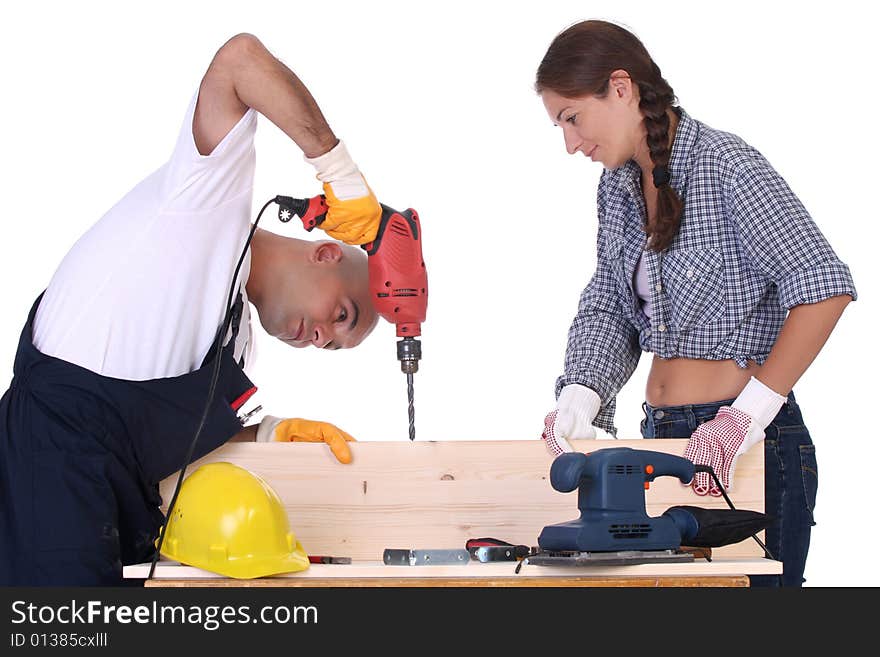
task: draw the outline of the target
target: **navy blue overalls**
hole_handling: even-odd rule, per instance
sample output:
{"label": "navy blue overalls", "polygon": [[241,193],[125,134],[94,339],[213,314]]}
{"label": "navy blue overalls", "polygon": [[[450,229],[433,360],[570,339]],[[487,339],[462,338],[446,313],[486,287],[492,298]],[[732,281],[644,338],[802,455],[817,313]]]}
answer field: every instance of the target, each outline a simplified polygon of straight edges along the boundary
{"label": "navy blue overalls", "polygon": [[[213,371],[213,347],[199,369],[181,376],[143,381],[131,381],[106,377],[37,351],[32,342],[33,320],[42,295],[34,303],[20,338],[11,385],[0,401],[0,585],[122,586],[122,566],[151,560],[155,550],[154,543],[163,520],[158,482],[181,468],[203,412]],[[235,412],[256,389],[232,357],[242,302],[233,306],[233,337],[221,351],[221,366],[215,396],[192,459],[203,457],[243,429]]]}

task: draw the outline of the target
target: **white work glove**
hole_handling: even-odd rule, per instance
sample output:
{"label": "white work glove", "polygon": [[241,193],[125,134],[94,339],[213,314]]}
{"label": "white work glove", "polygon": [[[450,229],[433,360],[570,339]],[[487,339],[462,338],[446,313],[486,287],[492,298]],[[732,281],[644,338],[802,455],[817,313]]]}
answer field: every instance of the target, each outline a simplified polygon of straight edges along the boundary
{"label": "white work glove", "polygon": [[324,220],[319,227],[332,237],[352,245],[360,245],[373,241],[378,231],[382,213],[381,206],[357,166],[352,159],[344,143],[340,141],[335,147],[326,153],[315,158],[304,157],[305,161],[315,167],[318,179],[323,183],[323,189],[328,209]]}
{"label": "white work glove", "polygon": [[591,389],[579,384],[570,384],[562,388],[557,401],[557,408],[545,417],[545,429],[542,434],[542,438],[548,448],[554,456],[575,451],[566,439],[594,439],[596,435],[592,423],[601,406],[601,400],[598,394]]}
{"label": "white work glove", "polygon": [[[696,464],[710,465],[725,489],[732,490],[737,459],[765,437],[765,430],[779,411],[786,399],[765,385],[753,376],[731,406],[722,406],[713,419],[700,425],[692,435],[685,448],[684,456]],[[708,473],[697,473],[691,483],[693,490],[699,495],[721,496],[721,491]]]}

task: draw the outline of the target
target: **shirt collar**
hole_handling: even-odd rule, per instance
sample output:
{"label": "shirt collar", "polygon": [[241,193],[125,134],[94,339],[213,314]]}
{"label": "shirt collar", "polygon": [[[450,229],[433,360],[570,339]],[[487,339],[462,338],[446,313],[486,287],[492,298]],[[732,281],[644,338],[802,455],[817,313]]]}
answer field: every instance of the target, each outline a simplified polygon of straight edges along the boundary
{"label": "shirt collar", "polygon": [[673,143],[670,157],[669,168],[672,186],[678,187],[683,184],[685,174],[689,167],[692,154],[699,135],[699,125],[681,107],[673,108],[679,116],[679,121]]}
{"label": "shirt collar", "polygon": [[[679,120],[672,146],[668,168],[670,172],[670,184],[678,190],[682,188],[685,178],[685,174],[689,167],[691,156],[699,134],[699,124],[693,119],[680,107],[672,108],[679,116]],[[617,169],[610,171],[611,175],[619,178],[632,194],[641,194],[640,184],[641,169],[634,160],[630,160]]]}

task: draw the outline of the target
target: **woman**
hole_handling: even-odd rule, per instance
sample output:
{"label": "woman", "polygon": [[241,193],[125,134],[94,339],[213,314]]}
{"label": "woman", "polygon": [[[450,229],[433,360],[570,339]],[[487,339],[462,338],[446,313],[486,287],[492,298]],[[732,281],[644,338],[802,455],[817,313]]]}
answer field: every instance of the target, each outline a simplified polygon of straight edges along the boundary
{"label": "woman", "polygon": [[[848,267],[840,261],[798,199],[761,154],[738,137],[701,124],[676,105],[675,94],[638,38],[617,24],[585,20],[555,37],[538,69],[535,86],[553,122],[561,127],[569,154],[581,153],[604,166],[598,188],[597,269],[583,293],[569,333],[564,373],[556,382],[557,408],[546,417],[544,439],[555,454],[571,450],[566,438],[595,438],[594,425],[616,435],[613,419],[616,395],[634,371],[642,350],[653,352],[641,427],[643,438],[689,438],[684,455],[696,463],[711,465],[725,489],[732,487],[737,457],[763,439],[765,452],[765,510],[777,520],[767,532],[767,549],[784,564],[783,586],[802,585],[817,485],[815,451],[791,389],[824,345],[847,303],[857,297]],[[698,495],[721,495],[713,479],[701,472],[691,484]],[[753,584],[780,584],[779,578],[753,578]]]}

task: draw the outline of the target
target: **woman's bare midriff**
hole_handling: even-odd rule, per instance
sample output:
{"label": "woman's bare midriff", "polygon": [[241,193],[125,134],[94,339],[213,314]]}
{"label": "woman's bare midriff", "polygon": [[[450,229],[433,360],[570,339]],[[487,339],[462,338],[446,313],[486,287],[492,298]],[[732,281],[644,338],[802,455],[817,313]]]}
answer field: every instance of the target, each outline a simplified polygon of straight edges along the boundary
{"label": "woman's bare midriff", "polygon": [[754,361],[749,361],[749,368],[740,369],[733,360],[716,361],[699,359],[664,359],[654,356],[647,383],[645,397],[648,404],[655,407],[707,403],[736,398],[752,376],[756,375],[760,368]]}

